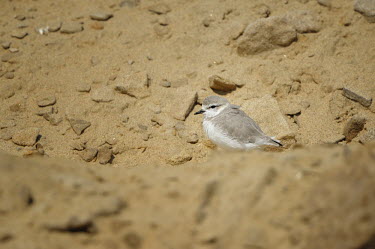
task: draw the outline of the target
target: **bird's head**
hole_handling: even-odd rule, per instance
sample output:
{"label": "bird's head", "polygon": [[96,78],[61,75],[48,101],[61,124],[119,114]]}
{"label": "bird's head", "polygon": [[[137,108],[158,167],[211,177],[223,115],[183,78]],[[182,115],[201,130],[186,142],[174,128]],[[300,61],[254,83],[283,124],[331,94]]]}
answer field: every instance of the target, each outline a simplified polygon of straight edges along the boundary
{"label": "bird's head", "polygon": [[211,118],[216,116],[217,115],[228,106],[231,104],[225,99],[225,98],[217,96],[210,96],[206,98],[205,98],[202,104],[202,109],[195,113],[194,112],[195,115],[200,114],[204,114],[205,118]]}

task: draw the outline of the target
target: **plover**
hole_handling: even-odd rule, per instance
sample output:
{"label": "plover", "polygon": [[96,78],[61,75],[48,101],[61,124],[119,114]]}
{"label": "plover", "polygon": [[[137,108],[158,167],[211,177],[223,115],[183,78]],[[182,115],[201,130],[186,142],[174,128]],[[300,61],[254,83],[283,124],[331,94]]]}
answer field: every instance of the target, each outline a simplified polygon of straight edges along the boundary
{"label": "plover", "polygon": [[239,109],[240,107],[229,103],[225,98],[217,96],[210,96],[205,98],[202,105],[202,109],[194,114],[204,114],[203,127],[209,139],[220,147],[231,149],[248,150],[264,145],[281,146],[283,145],[277,140],[264,134],[264,133],[255,121],[249,117],[246,113]]}

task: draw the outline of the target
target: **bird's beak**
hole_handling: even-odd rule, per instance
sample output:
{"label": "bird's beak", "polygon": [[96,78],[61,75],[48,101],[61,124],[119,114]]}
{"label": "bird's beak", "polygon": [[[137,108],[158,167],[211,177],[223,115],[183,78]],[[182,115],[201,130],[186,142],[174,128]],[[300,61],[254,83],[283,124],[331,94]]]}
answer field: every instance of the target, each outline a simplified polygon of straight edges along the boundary
{"label": "bird's beak", "polygon": [[194,113],[194,115],[196,115],[201,114],[205,112],[204,110],[199,110],[199,111]]}

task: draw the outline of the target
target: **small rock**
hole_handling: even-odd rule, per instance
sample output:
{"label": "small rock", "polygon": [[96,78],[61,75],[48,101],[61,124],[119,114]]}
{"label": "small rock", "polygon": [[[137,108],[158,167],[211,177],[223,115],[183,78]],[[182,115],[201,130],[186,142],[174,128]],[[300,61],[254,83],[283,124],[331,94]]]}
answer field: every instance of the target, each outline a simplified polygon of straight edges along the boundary
{"label": "small rock", "polygon": [[142,247],[142,239],[137,233],[133,232],[129,232],[125,234],[123,238],[124,243],[131,249],[138,249]]}
{"label": "small rock", "polygon": [[21,39],[25,38],[28,34],[27,32],[23,31],[14,31],[11,35],[11,37],[18,38],[16,39]]}
{"label": "small rock", "polygon": [[86,82],[82,82],[78,84],[76,88],[77,91],[80,92],[90,92],[91,88],[91,84]]}
{"label": "small rock", "polygon": [[140,4],[140,0],[126,0],[122,1],[119,5],[121,7],[126,7],[133,8],[139,5]]}
{"label": "small rock", "polygon": [[91,123],[87,121],[79,119],[69,119],[70,124],[72,128],[77,135],[81,135],[84,131],[86,129],[91,126]]}
{"label": "small rock", "polygon": [[176,166],[174,165],[179,165],[187,162],[191,160],[192,158],[192,156],[188,153],[186,151],[182,151],[182,152],[167,159],[166,162],[171,165]]}
{"label": "small rock", "polygon": [[371,128],[364,133],[364,134],[359,137],[359,141],[363,144],[371,142],[375,140],[375,128]]}
{"label": "small rock", "polygon": [[48,23],[47,27],[47,31],[50,32],[55,32],[59,31],[62,25],[62,22],[58,21],[56,21]]}
{"label": "small rock", "polygon": [[161,109],[159,105],[155,105],[153,104],[149,106],[148,109],[150,110],[155,114],[159,114],[161,113]]}
{"label": "small rock", "polygon": [[109,13],[99,12],[91,14],[90,13],[90,17],[92,20],[101,21],[106,21],[113,17],[113,14]]}
{"label": "small rock", "polygon": [[297,115],[299,115],[301,112],[301,106],[294,104],[289,104],[291,105],[283,106],[282,110],[283,114],[292,116]]}
{"label": "small rock", "polygon": [[75,22],[69,22],[67,23],[63,23],[60,29],[60,32],[64,34],[71,34],[83,31],[83,27],[82,24]]}
{"label": "small rock", "polygon": [[175,88],[180,87],[187,86],[188,84],[188,79],[186,78],[181,78],[179,79],[171,80],[171,86]]}
{"label": "small rock", "polygon": [[51,125],[56,126],[62,122],[63,120],[64,119],[60,116],[56,114],[49,114],[48,121],[49,121]]}
{"label": "small rock", "polygon": [[92,91],[91,95],[91,99],[96,102],[110,102],[114,100],[114,93],[112,89],[108,87],[102,87],[97,89],[96,89]]}
{"label": "small rock", "polygon": [[96,156],[98,152],[99,151],[95,148],[86,148],[86,149],[80,152],[79,154],[80,156],[84,161],[89,162],[93,160]]}
{"label": "small rock", "polygon": [[10,130],[6,129],[1,129],[0,132],[0,139],[7,141],[11,139],[12,139],[13,134]]}
{"label": "small rock", "polygon": [[153,28],[157,36],[162,37],[166,37],[168,38],[170,34],[171,28],[170,30],[169,26],[162,26],[158,24],[155,24]]}
{"label": "small rock", "polygon": [[35,144],[37,139],[39,135],[40,130],[39,128],[31,127],[33,128],[28,128],[18,131],[17,132],[13,134],[12,139],[13,143],[14,143],[21,146],[31,146]]}
{"label": "small rock", "polygon": [[347,142],[349,142],[358,135],[359,132],[362,131],[366,122],[366,119],[363,117],[358,116],[354,116],[346,123],[344,128],[343,135],[344,135]]}
{"label": "small rock", "polygon": [[143,133],[141,136],[142,140],[147,141],[149,140],[150,136],[151,135],[147,133]]}
{"label": "small rock", "polygon": [[343,88],[343,93],[342,91],[343,96],[344,96],[351,100],[355,101],[359,103],[365,107],[370,107],[370,106],[372,102],[372,98],[366,98],[346,88]]}
{"label": "small rock", "polygon": [[85,149],[85,144],[79,141],[73,141],[70,145],[70,147],[74,150],[81,151]]}
{"label": "small rock", "polygon": [[127,75],[123,77],[119,77],[114,81],[116,82],[115,89],[117,91],[120,93],[129,95],[130,96],[138,99],[142,99],[150,96],[151,93],[148,87],[149,87],[150,83],[150,79],[146,73],[142,72],[139,72],[131,75]]}
{"label": "small rock", "polygon": [[166,88],[167,88],[171,87],[171,83],[169,81],[163,80],[160,85]]}
{"label": "small rock", "polygon": [[27,18],[23,15],[17,15],[16,14],[15,19],[21,21],[23,21]]}
{"label": "small rock", "polygon": [[373,0],[356,0],[354,4],[354,10],[360,13],[364,16],[365,16],[366,20],[371,23],[375,23],[375,1]]}
{"label": "small rock", "polygon": [[49,95],[51,96],[44,96],[38,99],[37,101],[37,105],[40,107],[52,106],[53,105],[56,103],[56,97],[53,95]]}
{"label": "small rock", "polygon": [[173,117],[178,120],[185,120],[186,118],[192,110],[197,100],[197,92],[195,91],[191,91],[181,88],[177,88],[179,89],[175,91],[174,96],[176,98],[172,99],[175,101],[172,103],[171,109],[170,111]]}
{"label": "small rock", "polygon": [[17,48],[11,48],[8,50],[12,53],[16,53],[19,52],[19,49]]}
{"label": "small rock", "polygon": [[164,3],[160,3],[149,7],[148,10],[153,13],[158,14],[158,15],[165,14],[171,11],[170,7],[166,4]]}
{"label": "small rock", "polygon": [[5,41],[6,42],[2,42],[1,45],[4,49],[9,49],[11,45],[11,42]]}
{"label": "small rock", "polygon": [[289,12],[284,16],[283,17],[289,25],[292,25],[298,33],[309,33],[316,32],[320,31],[321,27],[317,15],[310,11],[300,10],[296,10],[298,11],[291,11]]}
{"label": "small rock", "polygon": [[12,72],[8,72],[4,74],[4,77],[7,79],[13,79],[14,77],[14,73]]}
{"label": "small rock", "polygon": [[332,5],[332,0],[317,0],[318,3],[323,6],[327,7],[331,7]]}
{"label": "small rock", "polygon": [[228,91],[232,91],[236,89],[236,84],[230,81],[231,80],[223,79],[222,77],[215,75],[213,75],[209,77],[209,85],[211,89],[228,92]]}
{"label": "small rock", "polygon": [[96,30],[100,30],[104,29],[104,25],[102,23],[96,22],[94,22],[91,24],[90,25],[91,28]]}
{"label": "small rock", "polygon": [[196,144],[199,140],[199,138],[197,134],[196,133],[192,133],[188,135],[186,139],[187,142],[192,144]]}
{"label": "small rock", "polygon": [[107,146],[102,146],[98,151],[97,158],[100,164],[106,164],[110,162],[112,158],[112,154],[113,154],[111,149]]}
{"label": "small rock", "polygon": [[0,129],[15,127],[16,126],[16,122],[14,120],[10,119],[4,119],[0,120]]}
{"label": "small rock", "polygon": [[262,52],[275,49],[280,47],[284,47],[288,46],[293,42],[297,40],[297,33],[293,25],[289,24],[284,18],[275,16],[277,17],[271,17],[264,19],[260,19],[248,25],[243,34],[238,40],[237,53],[242,56],[251,55],[257,54]]}
{"label": "small rock", "polygon": [[23,53],[6,53],[8,54],[4,54],[1,58],[2,63],[3,62],[7,62],[11,64],[14,64],[19,62],[18,58],[17,57]]}

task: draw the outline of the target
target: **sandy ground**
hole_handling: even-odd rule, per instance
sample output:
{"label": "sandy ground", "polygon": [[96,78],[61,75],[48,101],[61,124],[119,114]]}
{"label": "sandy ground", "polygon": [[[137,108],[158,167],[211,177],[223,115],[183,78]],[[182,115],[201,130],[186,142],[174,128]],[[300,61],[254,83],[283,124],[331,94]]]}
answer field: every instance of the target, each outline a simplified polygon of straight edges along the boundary
{"label": "sandy ground", "polygon": [[[4,152],[0,157],[3,189],[0,193],[2,220],[8,225],[0,231],[0,245],[14,248],[55,248],[74,247],[93,248],[370,248],[366,243],[373,243],[374,191],[373,177],[374,149],[371,143],[375,137],[375,31],[374,27],[375,4],[373,0],[346,1],[342,0],[167,1],[120,0],[116,1],[20,1],[0,0],[0,150]],[[278,137],[285,146],[280,150],[268,149],[246,153],[231,153],[215,148],[206,138],[201,126],[202,117],[193,115],[206,96],[220,94],[254,118],[268,135]],[[209,85],[213,78],[219,79],[224,86]],[[275,184],[267,185],[274,177],[278,179]],[[26,162],[16,157],[27,157]],[[34,157],[44,157],[34,162]]]}

